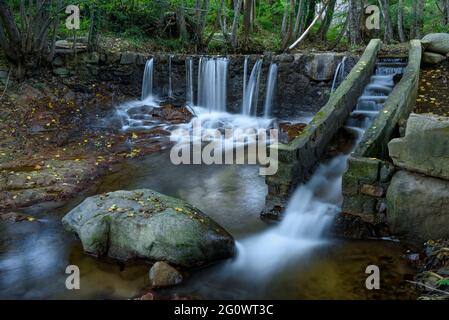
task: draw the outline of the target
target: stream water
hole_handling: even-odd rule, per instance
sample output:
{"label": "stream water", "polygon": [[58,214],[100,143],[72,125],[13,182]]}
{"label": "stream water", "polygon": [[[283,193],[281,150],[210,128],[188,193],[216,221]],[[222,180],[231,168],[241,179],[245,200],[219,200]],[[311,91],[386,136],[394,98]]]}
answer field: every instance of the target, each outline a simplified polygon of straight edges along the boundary
{"label": "stream water", "polygon": [[[289,201],[283,221],[276,225],[268,225],[261,221],[259,215],[264,207],[267,190],[264,178],[258,175],[258,165],[172,165],[169,159],[169,150],[136,160],[129,160],[102,179],[96,187],[61,207],[52,204],[36,206],[25,211],[38,218],[37,223],[0,224],[0,298],[122,299],[136,296],[148,283],[148,264],[141,262],[122,264],[84,255],[78,239],[62,229],[61,218],[87,196],[108,191],[147,188],[185,200],[200,209],[224,227],[235,237],[237,244],[237,257],[199,270],[194,270],[181,286],[160,292],[167,295],[174,293],[201,298],[225,299],[415,299],[415,292],[404,280],[415,272],[405,258],[403,244],[390,241],[349,241],[326,238],[324,231],[329,227],[341,203],[341,178],[346,168],[347,156],[341,155],[322,165],[311,180],[297,190]],[[200,62],[198,95],[200,108],[196,108],[200,119],[211,127],[222,125],[267,127],[271,121],[254,117],[260,76],[260,63],[256,63],[246,87],[240,116],[226,113],[226,59],[205,59]],[[391,84],[385,83],[385,76],[394,78],[388,69],[374,77],[347,124],[348,128],[364,129],[367,124],[364,119],[372,119],[372,112],[381,107],[377,100],[390,92]],[[127,119],[122,129],[150,127],[151,121],[135,112],[130,117],[127,111],[140,109],[138,101],[117,108],[117,113]],[[81,290],[70,291],[65,289],[65,267],[76,264],[81,270]],[[371,291],[365,288],[366,267],[373,264],[379,266],[381,273],[381,290]],[[151,96],[152,62],[147,63],[142,100],[148,109],[148,101],[154,101]],[[375,110],[367,110],[368,106],[375,106]]]}
{"label": "stream water", "polygon": [[[186,165],[176,166],[169,164],[167,152],[124,163],[117,171],[105,177],[97,188],[58,208],[40,206],[27,211],[40,219],[37,223],[0,224],[0,298],[36,299],[40,298],[85,299],[122,299],[136,296],[148,283],[148,264],[141,262],[128,263],[125,267],[113,262],[84,255],[79,241],[74,236],[63,230],[60,219],[72,208],[90,194],[122,189],[148,188],[183,199],[198,207],[226,228],[237,239],[239,248],[246,248],[246,252],[229,261],[223,261],[203,269],[194,271],[182,286],[160,292],[164,294],[175,293],[197,297],[220,299],[226,298],[325,299],[414,298],[414,293],[403,279],[413,274],[414,270],[402,256],[405,250],[400,243],[381,241],[347,241],[314,237],[292,241],[287,234],[284,242],[273,242],[282,238],[278,231],[289,227],[292,221],[285,220],[284,225],[270,226],[260,221],[259,214],[265,203],[266,187],[263,178],[258,176],[258,166],[218,166]],[[381,290],[373,292],[365,289],[365,267],[371,264],[377,264],[382,270]],[[81,273],[81,290],[70,291],[65,289],[65,268],[71,264],[79,266]],[[321,217],[311,217],[311,224]],[[286,253],[289,257],[283,264]]]}

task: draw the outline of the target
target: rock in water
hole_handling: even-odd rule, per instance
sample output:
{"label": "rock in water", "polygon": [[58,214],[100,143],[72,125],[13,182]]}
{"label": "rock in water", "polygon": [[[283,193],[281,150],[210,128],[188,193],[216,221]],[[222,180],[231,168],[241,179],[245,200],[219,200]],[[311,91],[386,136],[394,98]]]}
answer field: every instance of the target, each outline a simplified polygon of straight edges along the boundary
{"label": "rock in water", "polygon": [[449,118],[445,117],[440,117],[429,114],[412,114],[408,120],[405,136],[404,138],[393,139],[388,145],[390,158],[392,158],[395,165],[404,168],[408,170],[422,173],[439,178],[449,179]]}
{"label": "rock in water", "polygon": [[422,240],[427,239],[436,239],[449,237],[449,231],[448,227],[449,221],[449,181],[424,176],[404,171],[400,171],[394,175],[390,186],[387,193],[387,218],[391,231],[395,234],[400,234]]}
{"label": "rock in water", "polygon": [[200,211],[182,200],[169,197],[148,189],[142,189],[133,191],[118,191],[87,198],[82,203],[67,214],[62,220],[63,224],[67,230],[74,232],[78,235],[82,242],[84,250],[88,253],[98,256],[106,255],[112,258],[124,261],[135,258],[167,261],[176,265],[187,267],[199,266],[217,260],[231,257],[234,252],[234,241],[231,235],[215,222]]}
{"label": "rock in water", "polygon": [[426,51],[432,51],[430,52],[440,53],[444,55],[448,53],[449,53],[449,33],[432,33],[427,35],[426,35],[421,41]]}
{"label": "rock in water", "polygon": [[155,263],[152,267],[149,272],[149,276],[151,283],[152,287],[157,288],[173,286],[178,284],[182,282],[183,278],[180,272],[165,262],[161,261]]}
{"label": "rock in water", "polygon": [[446,58],[445,56],[437,53],[429,52],[424,52],[423,57],[423,62],[426,64],[434,65],[443,62]]}

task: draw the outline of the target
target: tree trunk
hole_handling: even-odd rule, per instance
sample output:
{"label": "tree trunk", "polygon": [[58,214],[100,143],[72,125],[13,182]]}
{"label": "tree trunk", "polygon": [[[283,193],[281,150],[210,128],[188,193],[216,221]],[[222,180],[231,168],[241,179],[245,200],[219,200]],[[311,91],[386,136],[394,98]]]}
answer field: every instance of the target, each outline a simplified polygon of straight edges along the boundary
{"label": "tree trunk", "polygon": [[337,0],[330,0],[326,11],[326,15],[322,23],[318,32],[319,36],[319,38],[322,42],[327,40],[327,34],[329,29],[332,22],[336,4]]}
{"label": "tree trunk", "polygon": [[301,32],[301,27],[304,15],[304,9],[303,11],[304,5],[304,0],[299,0],[298,8],[295,21],[295,25],[293,31],[293,35],[296,39],[298,37],[300,32]]}
{"label": "tree trunk", "polygon": [[281,34],[284,34],[286,31],[287,25],[287,21],[289,5],[288,0],[285,0],[285,4],[283,16],[281,28]]}
{"label": "tree trunk", "polygon": [[182,42],[184,42],[188,40],[188,34],[186,24],[184,7],[182,6],[180,6],[177,10],[177,22],[179,34],[179,36]]}
{"label": "tree trunk", "polygon": [[290,42],[292,37],[293,27],[293,22],[295,11],[295,2],[294,0],[290,0],[290,11],[289,18],[288,18],[286,30],[281,34],[282,44],[281,43],[282,50],[285,50]]}
{"label": "tree trunk", "polygon": [[398,33],[400,42],[402,43],[406,41],[403,27],[403,23],[404,5],[404,0],[398,0]]}
{"label": "tree trunk", "polygon": [[[61,8],[62,1],[58,1],[56,16],[52,16],[52,10],[54,7],[54,1],[29,1],[28,3],[24,0],[19,1],[19,12],[16,23],[15,16],[7,3],[2,0],[0,3],[0,45],[3,49],[8,59],[14,67],[13,73],[20,81],[25,77],[28,70],[38,68],[43,62],[47,62],[51,57],[54,46],[55,34],[57,30],[55,26],[55,20],[58,19]],[[52,44],[48,45],[49,28],[53,25],[54,30],[53,33]]]}
{"label": "tree trunk", "polygon": [[393,30],[389,9],[389,5],[388,0],[379,0],[379,2],[384,20],[384,41],[387,43],[391,43],[394,39]]}
{"label": "tree trunk", "polygon": [[361,18],[363,15],[363,0],[350,0],[349,6],[348,29],[349,38],[351,45],[358,45],[362,43],[361,22]]}
{"label": "tree trunk", "polygon": [[237,39],[238,27],[238,23],[240,15],[240,10],[242,5],[242,1],[244,0],[236,0],[234,4],[234,17],[232,26],[231,39],[231,44],[234,49],[237,47]]}
{"label": "tree trunk", "polygon": [[449,0],[446,0],[446,24],[449,24]]}
{"label": "tree trunk", "polygon": [[317,2],[316,0],[308,0],[307,16],[306,23],[307,26],[311,24],[313,21],[315,17],[316,6]]}
{"label": "tree trunk", "polygon": [[249,36],[251,31],[251,14],[253,5],[252,2],[254,0],[244,0],[244,41],[246,44],[249,40]]}
{"label": "tree trunk", "polygon": [[422,36],[423,21],[424,5],[424,0],[416,0],[414,1],[413,2],[413,15],[412,22],[411,35],[411,39],[420,39]]}

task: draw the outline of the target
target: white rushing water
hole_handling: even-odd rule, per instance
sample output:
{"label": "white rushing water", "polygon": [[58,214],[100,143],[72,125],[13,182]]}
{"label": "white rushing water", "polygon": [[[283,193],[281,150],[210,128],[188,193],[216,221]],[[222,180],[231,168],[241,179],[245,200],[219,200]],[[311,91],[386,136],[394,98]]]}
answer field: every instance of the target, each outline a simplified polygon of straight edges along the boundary
{"label": "white rushing water", "polygon": [[172,78],[172,63],[173,55],[170,55],[169,58],[169,74],[168,79],[169,77],[168,86],[168,96],[169,98],[173,98],[174,97],[173,95]]}
{"label": "white rushing water", "polygon": [[[299,186],[290,199],[283,215],[283,220],[276,226],[263,233],[244,239],[238,243],[237,248],[238,252],[235,260],[228,263],[224,269],[224,273],[239,274],[244,274],[244,281],[261,280],[283,269],[286,265],[304,257],[318,247],[327,243],[324,233],[330,226],[335,216],[339,211],[343,200],[342,191],[342,178],[347,168],[347,162],[349,155],[342,155],[336,157],[328,163],[320,166],[313,176],[306,184]],[[360,141],[366,129],[371,125],[383,106],[377,98],[382,97],[386,99],[394,87],[393,76],[402,73],[405,65],[400,67],[378,62],[376,70],[359,101],[355,109],[347,121],[346,127],[354,132],[357,138],[356,144]]]}
{"label": "white rushing water", "polygon": [[262,68],[262,59],[258,59],[253,67],[250,77],[245,90],[245,95],[243,96],[242,107],[242,114],[246,116],[256,116],[257,112],[257,108],[259,91],[259,87]]}
{"label": "white rushing water", "polygon": [[228,63],[228,59],[224,58],[206,58],[202,57],[199,61],[198,72],[198,100],[197,105],[200,107],[205,108],[212,112],[226,112],[226,106],[227,82]]}
{"label": "white rushing water", "polygon": [[186,104],[189,106],[193,106],[193,60],[192,58],[188,58],[187,60],[186,58]]}
{"label": "white rushing water", "polygon": [[142,87],[141,100],[143,101],[152,96],[153,94],[153,68],[154,60],[150,59],[146,62],[145,66],[143,79],[142,83]]}
{"label": "white rushing water", "polygon": [[268,75],[268,77],[266,89],[266,94],[264,108],[264,116],[265,118],[269,118],[271,116],[272,108],[273,101],[276,87],[277,79],[278,68],[277,64],[272,63],[269,68]]}
{"label": "white rushing water", "polygon": [[248,57],[246,56],[244,60],[243,75],[243,86],[242,101],[246,94],[247,81],[248,63]]}
{"label": "white rushing water", "polygon": [[284,214],[284,218],[280,224],[261,234],[245,239],[238,244],[238,253],[236,259],[230,263],[231,272],[244,272],[248,280],[267,277],[272,273],[280,270],[287,264],[309,253],[313,249],[328,242],[323,238],[323,233],[329,226],[338,211],[342,201],[341,188],[341,181],[347,165],[347,156],[339,156],[326,165],[322,165],[308,183],[299,187],[291,198]]}
{"label": "white rushing water", "polygon": [[337,83],[341,84],[340,83],[344,80],[346,65],[346,63],[347,57],[343,57],[342,61],[338,64],[334,75],[331,92],[335,91]]}

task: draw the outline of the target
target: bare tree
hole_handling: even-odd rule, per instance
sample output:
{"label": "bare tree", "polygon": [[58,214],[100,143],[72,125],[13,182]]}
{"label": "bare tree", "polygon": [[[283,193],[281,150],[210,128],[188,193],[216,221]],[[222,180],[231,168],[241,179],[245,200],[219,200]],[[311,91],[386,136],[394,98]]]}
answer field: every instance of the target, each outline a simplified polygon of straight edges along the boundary
{"label": "bare tree", "polygon": [[[13,64],[14,70],[14,75],[19,79],[23,79],[26,75],[28,70],[36,68],[53,59],[55,35],[59,21],[57,18],[62,8],[62,1],[58,1],[56,5],[51,1],[40,0],[30,1],[21,0],[19,4],[19,10],[20,12],[17,23],[10,7],[4,0],[0,1],[0,45],[9,61]],[[48,40],[49,32],[51,25],[53,31],[52,44],[49,45]]]}

